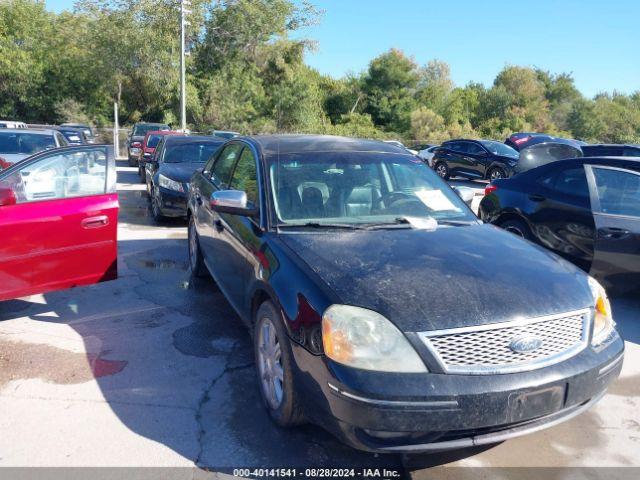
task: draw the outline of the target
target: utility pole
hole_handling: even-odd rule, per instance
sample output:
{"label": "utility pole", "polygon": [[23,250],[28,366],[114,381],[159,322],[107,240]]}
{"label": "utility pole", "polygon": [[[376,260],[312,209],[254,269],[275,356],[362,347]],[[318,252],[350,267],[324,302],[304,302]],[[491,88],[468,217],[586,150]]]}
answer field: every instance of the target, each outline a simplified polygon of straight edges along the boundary
{"label": "utility pole", "polygon": [[119,149],[119,133],[118,110],[118,102],[114,102],[114,130],[113,134],[114,150],[115,158],[119,158],[120,154]]}
{"label": "utility pole", "polygon": [[181,0],[180,27],[181,44],[180,57],[180,87],[181,91],[180,93],[181,125],[182,132],[186,131],[186,89],[185,66],[185,27],[189,25],[189,23],[185,18],[187,14],[192,12],[185,7],[191,6],[191,2],[188,0]]}

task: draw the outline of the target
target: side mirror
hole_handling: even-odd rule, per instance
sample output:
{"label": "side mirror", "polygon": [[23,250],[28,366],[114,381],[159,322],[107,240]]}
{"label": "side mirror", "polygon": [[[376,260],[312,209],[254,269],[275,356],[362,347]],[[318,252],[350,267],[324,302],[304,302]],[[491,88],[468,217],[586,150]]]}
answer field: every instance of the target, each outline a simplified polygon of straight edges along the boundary
{"label": "side mirror", "polygon": [[210,204],[211,209],[217,212],[249,217],[256,217],[258,214],[258,209],[253,207],[249,207],[248,204],[246,192],[237,190],[222,190],[211,193]]}
{"label": "side mirror", "polygon": [[15,193],[11,188],[5,187],[0,187],[0,206],[5,206],[16,205],[17,201]]}
{"label": "side mirror", "polygon": [[470,207],[475,196],[474,190],[468,187],[458,186],[454,186],[453,189],[460,198]]}

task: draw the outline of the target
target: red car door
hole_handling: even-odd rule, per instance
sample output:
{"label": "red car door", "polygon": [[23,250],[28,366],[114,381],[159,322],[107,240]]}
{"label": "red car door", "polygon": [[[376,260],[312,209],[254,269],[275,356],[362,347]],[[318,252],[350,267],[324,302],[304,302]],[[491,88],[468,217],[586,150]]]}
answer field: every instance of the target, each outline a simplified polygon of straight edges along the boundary
{"label": "red car door", "polygon": [[116,190],[115,162],[112,148],[104,145],[83,145],[40,153],[0,173],[0,301],[55,290],[90,284],[117,278],[117,232],[118,200]]}

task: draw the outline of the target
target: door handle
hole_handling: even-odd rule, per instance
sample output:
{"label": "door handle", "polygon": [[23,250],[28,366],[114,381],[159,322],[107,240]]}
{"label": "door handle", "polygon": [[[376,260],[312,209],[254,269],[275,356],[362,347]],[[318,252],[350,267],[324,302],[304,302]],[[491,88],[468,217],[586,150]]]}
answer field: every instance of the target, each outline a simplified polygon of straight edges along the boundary
{"label": "door handle", "polygon": [[109,218],[105,215],[100,215],[102,216],[89,217],[82,220],[81,223],[82,228],[86,229],[99,228],[109,225]]}
{"label": "door handle", "polygon": [[544,196],[536,194],[531,194],[530,196],[529,194],[529,199],[535,202],[541,202],[547,199]]}
{"label": "door handle", "polygon": [[629,236],[632,232],[626,229],[613,227],[606,227],[598,230],[599,234],[601,238],[610,239],[621,239]]}

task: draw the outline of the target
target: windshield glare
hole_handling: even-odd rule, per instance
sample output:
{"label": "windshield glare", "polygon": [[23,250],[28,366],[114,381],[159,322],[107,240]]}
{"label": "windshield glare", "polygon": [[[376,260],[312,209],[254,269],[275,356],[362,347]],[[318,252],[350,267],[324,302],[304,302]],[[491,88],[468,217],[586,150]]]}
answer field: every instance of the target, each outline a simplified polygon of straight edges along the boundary
{"label": "windshield glare", "polygon": [[281,224],[329,223],[352,224],[383,223],[394,224],[399,217],[415,217],[470,221],[475,220],[473,214],[456,194],[429,168],[421,161],[407,155],[365,152],[311,153],[281,155],[271,161],[269,170],[276,214]]}
{"label": "windshield glare", "polygon": [[216,151],[222,143],[188,143],[186,144],[182,144],[167,146],[163,161],[167,163],[185,163],[189,162],[202,163],[206,162]]}
{"label": "windshield glare", "polygon": [[519,153],[514,149],[503,143],[492,141],[481,141],[482,145],[493,154],[496,155],[507,156],[515,158],[519,158]]}

